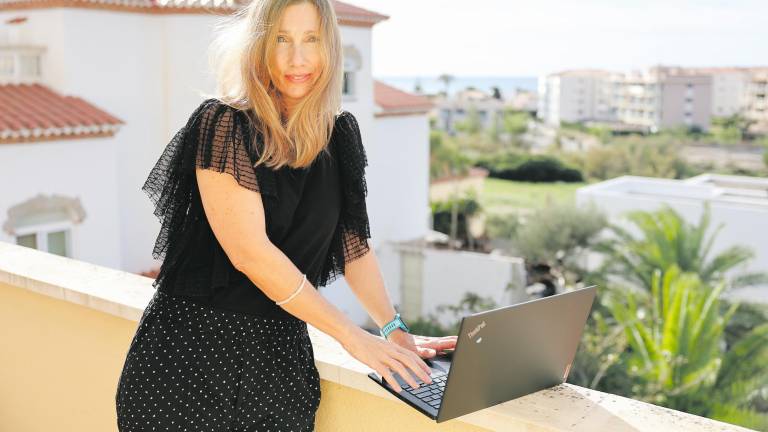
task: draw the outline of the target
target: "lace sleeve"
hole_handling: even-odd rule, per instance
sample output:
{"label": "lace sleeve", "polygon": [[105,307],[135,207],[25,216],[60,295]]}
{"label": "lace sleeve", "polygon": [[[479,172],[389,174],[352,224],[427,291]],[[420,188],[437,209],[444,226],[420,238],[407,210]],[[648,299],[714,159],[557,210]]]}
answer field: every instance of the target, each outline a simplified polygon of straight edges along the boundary
{"label": "lace sleeve", "polygon": [[366,203],[367,187],[365,176],[365,168],[368,164],[357,121],[351,113],[344,111],[341,130],[343,136],[344,150],[341,154],[340,161],[343,178],[344,202],[340,218],[340,224],[343,240],[344,262],[348,263],[368,253],[369,247],[367,239],[371,237]]}
{"label": "lace sleeve", "polygon": [[242,114],[233,108],[223,104],[210,103],[204,108],[201,114],[198,143],[196,150],[196,167],[207,169],[231,175],[239,185],[253,191],[260,192],[260,188],[256,171],[253,166],[254,161],[251,140],[247,139],[243,122]]}
{"label": "lace sleeve", "polygon": [[315,286],[324,286],[332,282],[345,273],[345,265],[365,255],[371,249],[367,239],[371,237],[366,203],[367,187],[365,176],[365,168],[368,164],[358,124],[354,116],[349,111],[343,111],[340,115],[331,138],[332,143],[335,147],[338,161],[341,182],[342,200],[342,206],[337,227],[333,237],[324,268],[318,278],[313,282]]}

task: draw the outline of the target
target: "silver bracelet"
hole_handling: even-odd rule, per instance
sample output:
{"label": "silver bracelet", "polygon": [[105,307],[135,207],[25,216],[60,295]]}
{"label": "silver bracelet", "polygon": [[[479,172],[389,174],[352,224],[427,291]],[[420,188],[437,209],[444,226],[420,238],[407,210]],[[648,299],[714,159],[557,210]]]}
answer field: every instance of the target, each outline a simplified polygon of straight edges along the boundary
{"label": "silver bracelet", "polygon": [[293,294],[292,294],[286,299],[285,300],[276,302],[277,305],[281,305],[286,303],[293,299],[303,288],[307,279],[306,278],[306,274],[302,274],[303,276],[300,286],[295,290]]}

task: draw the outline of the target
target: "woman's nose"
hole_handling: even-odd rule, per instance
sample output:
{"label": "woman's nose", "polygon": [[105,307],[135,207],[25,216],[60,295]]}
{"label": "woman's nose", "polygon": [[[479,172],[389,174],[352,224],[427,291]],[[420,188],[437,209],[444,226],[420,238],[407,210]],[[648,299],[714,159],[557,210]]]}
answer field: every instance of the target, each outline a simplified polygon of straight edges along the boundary
{"label": "woman's nose", "polygon": [[291,67],[295,67],[304,65],[306,61],[306,54],[304,51],[305,48],[300,45],[294,47],[292,51],[291,58]]}

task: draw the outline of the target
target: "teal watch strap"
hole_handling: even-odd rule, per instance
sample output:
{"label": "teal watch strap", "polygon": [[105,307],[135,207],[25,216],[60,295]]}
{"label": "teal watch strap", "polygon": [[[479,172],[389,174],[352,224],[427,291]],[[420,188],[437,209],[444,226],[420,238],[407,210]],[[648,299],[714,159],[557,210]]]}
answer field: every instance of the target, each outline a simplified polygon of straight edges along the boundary
{"label": "teal watch strap", "polygon": [[380,334],[385,338],[393,331],[398,328],[402,328],[405,332],[409,332],[409,328],[407,326],[400,317],[400,313],[396,313],[394,319],[389,322],[383,326],[380,330]]}

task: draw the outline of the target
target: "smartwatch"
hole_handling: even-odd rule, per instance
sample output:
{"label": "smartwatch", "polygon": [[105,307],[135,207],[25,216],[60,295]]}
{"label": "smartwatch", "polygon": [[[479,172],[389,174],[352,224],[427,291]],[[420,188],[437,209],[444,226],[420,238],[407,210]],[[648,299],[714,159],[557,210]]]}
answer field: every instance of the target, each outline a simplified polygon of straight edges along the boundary
{"label": "smartwatch", "polygon": [[389,322],[383,326],[380,330],[380,334],[385,338],[393,331],[398,328],[400,328],[409,333],[409,329],[400,317],[400,313],[396,313],[394,319]]}

